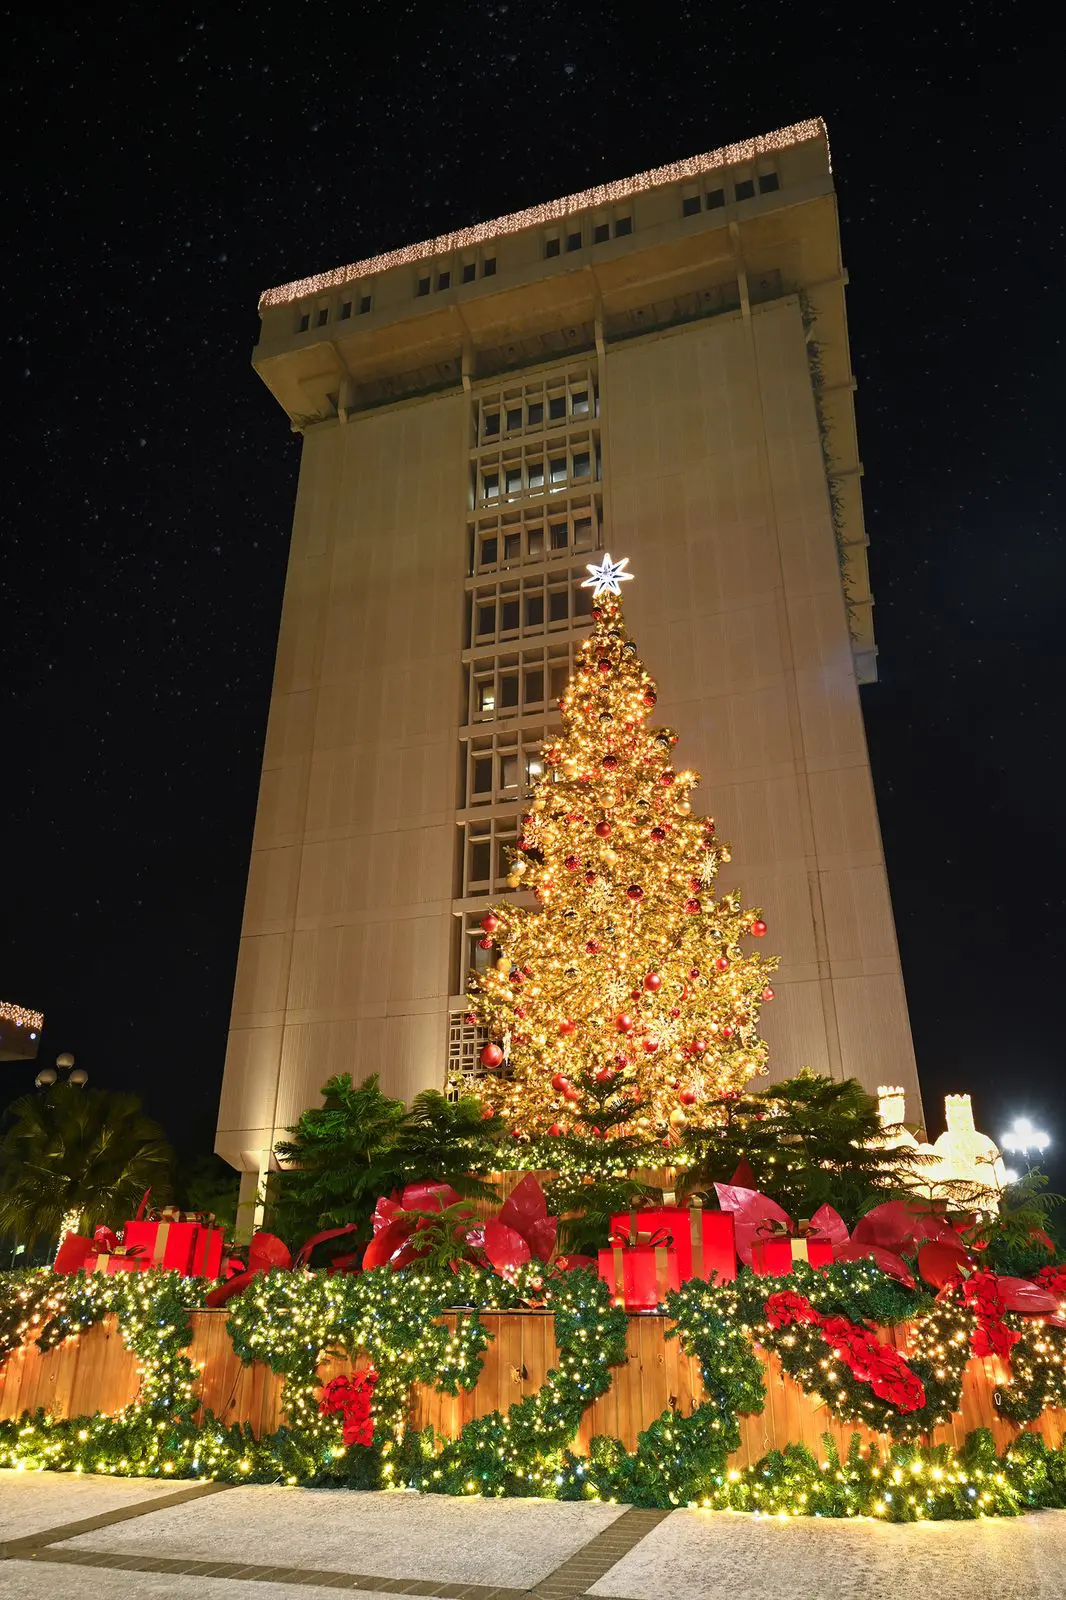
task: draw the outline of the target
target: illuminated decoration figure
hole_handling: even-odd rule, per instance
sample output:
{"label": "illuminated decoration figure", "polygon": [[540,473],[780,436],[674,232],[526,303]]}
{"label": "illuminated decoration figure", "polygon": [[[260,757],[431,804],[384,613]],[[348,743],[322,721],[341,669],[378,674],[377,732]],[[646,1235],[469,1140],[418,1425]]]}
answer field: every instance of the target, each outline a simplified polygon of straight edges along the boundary
{"label": "illuminated decoration figure", "polygon": [[624,570],[628,565],[628,556],[615,564],[612,560],[609,552],[605,552],[602,562],[598,566],[590,563],[587,567],[590,577],[582,581],[581,588],[593,588],[593,598],[598,599],[606,595],[621,596],[620,582],[632,581],[634,575]]}
{"label": "illuminated decoration figure", "polygon": [[471,1008],[490,1037],[481,1054],[482,1065],[500,1079],[486,1094],[517,1136],[568,1133],[577,1111],[592,1109],[592,1094],[615,1082],[618,1103],[637,1102],[628,1130],[643,1137],[665,1138],[686,1122],[714,1122],[719,1099],[766,1070],[767,1047],[758,1036],[759,1004],[773,997],[767,981],[776,964],[750,948],[768,930],[758,910],[744,910],[736,889],[715,899],[712,890],[720,864],[731,859],[711,820],[690,813],[697,774],[671,765],[676,733],[648,725],[657,693],[627,632],[617,590],[631,575],[608,556],[594,572],[593,630],[579,651],[574,673],[560,704],[564,729],[542,752],[543,770],[521,828],[510,883],[534,894],[538,907],[503,904],[482,920],[486,940],[497,948],[496,963],[471,979]]}
{"label": "illuminated decoration figure", "polygon": [[998,1210],[998,1195],[1011,1181],[994,1140],[976,1130],[970,1095],[962,1094],[945,1096],[946,1130],[932,1143],[918,1141],[902,1124],[905,1111],[905,1098],[903,1089],[882,1086],[878,1092],[881,1121],[886,1130],[881,1142],[888,1148],[909,1148],[922,1160],[914,1162],[914,1186],[930,1198],[980,1205],[991,1211]]}

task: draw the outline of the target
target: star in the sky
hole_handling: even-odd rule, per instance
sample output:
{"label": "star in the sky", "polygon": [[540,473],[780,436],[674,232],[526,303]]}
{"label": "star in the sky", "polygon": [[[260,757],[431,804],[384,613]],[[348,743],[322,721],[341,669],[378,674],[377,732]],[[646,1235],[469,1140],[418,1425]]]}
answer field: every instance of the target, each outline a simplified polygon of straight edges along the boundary
{"label": "star in the sky", "polygon": [[624,570],[628,565],[628,558],[623,558],[617,563],[613,563],[609,552],[605,552],[601,565],[588,564],[587,569],[591,576],[583,581],[581,586],[593,588],[593,599],[599,598],[603,594],[612,594],[620,597],[620,582],[631,581],[634,575]]}

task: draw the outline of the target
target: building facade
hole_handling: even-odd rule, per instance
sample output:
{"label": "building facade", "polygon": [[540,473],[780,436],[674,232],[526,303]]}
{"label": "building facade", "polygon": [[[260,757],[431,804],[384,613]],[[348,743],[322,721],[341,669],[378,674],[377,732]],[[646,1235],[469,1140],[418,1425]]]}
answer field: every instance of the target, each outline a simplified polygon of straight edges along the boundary
{"label": "building facade", "polygon": [[379,1073],[383,1089],[402,1098],[476,1068],[477,1039],[463,1021],[464,973],[479,954],[470,929],[505,887],[508,848],[589,615],[585,567],[602,548],[631,559],[627,620],[658,686],[661,720],[679,731],[678,760],[704,775],[696,799],[734,849],[727,879],[763,908],[782,967],[764,1021],[776,1078],[802,1069],[903,1086],[918,1105],[914,1059],[858,693],[876,672],[837,217],[825,126],[811,122],[264,294],[254,365],[304,440],[218,1127],[218,1151],[251,1175],[331,1073]]}

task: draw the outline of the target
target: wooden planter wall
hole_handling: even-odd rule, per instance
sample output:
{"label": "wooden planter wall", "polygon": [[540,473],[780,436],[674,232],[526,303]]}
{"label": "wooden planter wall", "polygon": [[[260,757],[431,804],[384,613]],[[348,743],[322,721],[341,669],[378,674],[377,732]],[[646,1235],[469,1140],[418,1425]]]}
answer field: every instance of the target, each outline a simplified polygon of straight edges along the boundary
{"label": "wooden planter wall", "polygon": [[[0,1421],[42,1408],[57,1418],[117,1411],[136,1397],[139,1379],[136,1360],[126,1348],[112,1318],[45,1354],[28,1344],[13,1352],[0,1372]],[[671,1321],[656,1314],[629,1317],[627,1363],[613,1370],[611,1390],[587,1409],[574,1445],[584,1451],[595,1434],[611,1433],[632,1449],[638,1433],[669,1407],[688,1415],[703,1395],[697,1361],[682,1354],[677,1340],[663,1337]],[[419,1428],[431,1425],[444,1437],[454,1437],[465,1423],[537,1392],[557,1358],[552,1316],[547,1313],[482,1313],[493,1335],[476,1387],[453,1398],[418,1383],[412,1387],[410,1424]],[[197,1386],[204,1405],[226,1423],[250,1423],[257,1436],[271,1432],[284,1422],[281,1400],[283,1378],[259,1363],[245,1369],[232,1349],[226,1328],[226,1311],[193,1311],[190,1360],[203,1369]],[[823,1434],[830,1433],[843,1453],[854,1431],[885,1448],[889,1441],[866,1430],[834,1421],[826,1408],[812,1403],[770,1352],[758,1351],[766,1372],[767,1398],[763,1415],[741,1418],[741,1445],[730,1463],[741,1468],[787,1443],[806,1444],[816,1456],[824,1456]],[[959,1445],[973,1428],[988,1427],[1001,1451],[1021,1431],[999,1415],[992,1397],[1004,1374],[995,1359],[971,1360],[966,1369],[960,1412],[930,1442]],[[1055,1447],[1066,1437],[1066,1412],[1051,1410],[1030,1426]],[[352,1368],[343,1362],[322,1365],[323,1379]],[[881,1334],[905,1349],[905,1326]]]}

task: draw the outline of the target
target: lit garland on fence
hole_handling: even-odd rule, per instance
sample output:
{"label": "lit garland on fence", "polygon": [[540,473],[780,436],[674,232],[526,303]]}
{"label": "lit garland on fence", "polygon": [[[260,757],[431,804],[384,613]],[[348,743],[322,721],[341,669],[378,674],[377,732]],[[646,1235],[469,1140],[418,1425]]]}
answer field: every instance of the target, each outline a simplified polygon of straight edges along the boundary
{"label": "lit garland on fence", "polygon": [[[0,1466],[162,1477],[416,1488],[444,1493],[614,1500],[638,1505],[727,1507],[776,1515],[874,1515],[886,1520],[1003,1515],[1036,1505],[1066,1506],[1066,1451],[1048,1449],[1037,1435],[1021,1435],[999,1459],[987,1431],[972,1432],[961,1451],[900,1441],[885,1458],[854,1443],[842,1460],[827,1437],[825,1463],[792,1444],[745,1470],[729,1469],[728,1458],[740,1443],[739,1415],[762,1410],[765,1381],[752,1341],[772,1347],[808,1394],[821,1394],[834,1414],[913,1439],[955,1410],[975,1317],[953,1299],[925,1306],[871,1265],[857,1261],[815,1273],[799,1263],[793,1279],[756,1278],[745,1270],[734,1285],[691,1281],[666,1301],[683,1349],[700,1361],[705,1397],[689,1417],[667,1410],[641,1433],[635,1452],[608,1436],[593,1438],[587,1458],[572,1449],[586,1407],[610,1388],[612,1368],[625,1360],[626,1314],[611,1307],[606,1286],[590,1271],[545,1278],[539,1263],[521,1270],[514,1284],[468,1265],[453,1272],[379,1270],[355,1277],[275,1272],[258,1277],[231,1305],[228,1330],[242,1362],[262,1361],[284,1376],[287,1425],[257,1441],[248,1426],[228,1426],[208,1412],[198,1423],[197,1370],[187,1355],[190,1311],[202,1297],[202,1283],[166,1272],[63,1278],[44,1272],[0,1274],[0,1358],[29,1337],[48,1350],[112,1314],[139,1363],[138,1397],[115,1415],[53,1420],[42,1412],[0,1425]],[[410,1385],[417,1381],[454,1395],[475,1385],[490,1336],[479,1312],[516,1310],[534,1297],[554,1313],[558,1361],[542,1387],[506,1412],[477,1418],[447,1443],[406,1427]],[[822,1313],[910,1326],[907,1359],[928,1388],[926,1408],[898,1414],[837,1364],[829,1382],[824,1349],[783,1342],[804,1326],[775,1329],[765,1321],[765,1300],[783,1287],[800,1290]],[[1013,1350],[1013,1378],[1000,1392],[1003,1413],[1021,1422],[1066,1401],[1063,1334],[1038,1319],[1010,1318],[1020,1337]],[[320,1415],[320,1363],[332,1354],[369,1360],[377,1371],[373,1444],[344,1447],[340,1418]]]}

